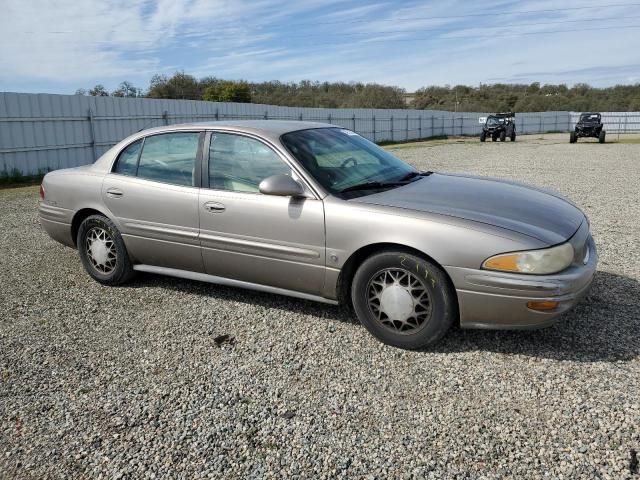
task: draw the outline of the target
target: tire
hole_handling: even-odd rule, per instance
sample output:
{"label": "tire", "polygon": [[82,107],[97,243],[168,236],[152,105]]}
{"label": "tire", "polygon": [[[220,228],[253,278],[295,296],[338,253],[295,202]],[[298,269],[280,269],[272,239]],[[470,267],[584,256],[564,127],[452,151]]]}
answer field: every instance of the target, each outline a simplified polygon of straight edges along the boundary
{"label": "tire", "polygon": [[[134,273],[130,259],[121,235],[114,223],[106,217],[101,215],[91,215],[82,222],[78,230],[77,239],[78,250],[84,269],[93,279],[102,284],[113,286],[123,284],[131,278]],[[97,245],[92,248],[93,243]]]}
{"label": "tire", "polygon": [[516,140],[516,134],[515,132],[513,133],[512,134],[510,138],[511,142],[515,142]]}
{"label": "tire", "polygon": [[599,142],[599,143],[603,144],[605,143],[605,139],[606,133],[605,131],[601,131],[598,138]]}
{"label": "tire", "polygon": [[480,135],[480,140],[481,142],[485,142],[486,138],[486,134],[483,130]]}
{"label": "tire", "polygon": [[496,135],[492,135],[492,141],[495,142],[497,141],[497,137]]}
{"label": "tire", "polygon": [[570,143],[576,143],[577,141],[577,136],[575,132],[575,131],[571,132],[570,133]]}
{"label": "tire", "polygon": [[507,132],[503,131],[499,133],[501,134],[500,135],[499,137],[501,142],[504,142],[506,139],[506,133]]}
{"label": "tire", "polygon": [[[385,344],[409,350],[422,349],[437,342],[449,329],[457,318],[457,305],[455,293],[445,273],[437,266],[424,258],[401,251],[387,250],[374,255],[366,259],[357,270],[352,283],[351,296],[354,309],[359,320],[370,333]],[[416,297],[423,301],[416,305]]]}

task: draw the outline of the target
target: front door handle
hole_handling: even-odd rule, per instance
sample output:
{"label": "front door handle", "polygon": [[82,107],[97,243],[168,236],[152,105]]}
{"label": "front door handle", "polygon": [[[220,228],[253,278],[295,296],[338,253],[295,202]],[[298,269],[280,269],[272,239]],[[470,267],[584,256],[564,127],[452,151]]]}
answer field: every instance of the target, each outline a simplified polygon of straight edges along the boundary
{"label": "front door handle", "polygon": [[224,212],[226,208],[224,204],[217,202],[208,202],[204,204],[205,211],[206,210],[212,213],[219,213]]}
{"label": "front door handle", "polygon": [[112,198],[119,198],[123,196],[124,194],[121,190],[114,188],[110,188],[106,190],[106,195]]}

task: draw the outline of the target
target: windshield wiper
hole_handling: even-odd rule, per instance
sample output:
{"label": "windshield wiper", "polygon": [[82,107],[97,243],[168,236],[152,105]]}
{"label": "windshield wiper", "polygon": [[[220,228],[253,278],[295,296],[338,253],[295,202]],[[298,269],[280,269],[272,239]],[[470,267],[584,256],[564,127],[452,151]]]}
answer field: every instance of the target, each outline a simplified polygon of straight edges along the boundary
{"label": "windshield wiper", "polygon": [[411,171],[396,181],[390,182],[371,181],[358,184],[347,187],[339,191],[339,193],[343,193],[355,191],[374,189],[390,188],[400,186],[407,185],[411,179],[420,176],[428,176],[434,173],[430,171],[422,172]]}
{"label": "windshield wiper", "polygon": [[401,181],[406,181],[419,176],[428,176],[432,174],[434,172],[430,171],[426,171],[422,172],[416,171],[411,171],[399,179],[398,181],[403,182]]}
{"label": "windshield wiper", "polygon": [[339,191],[339,193],[344,193],[354,191],[374,189],[378,189],[397,186],[406,185],[407,183],[406,181],[400,182],[380,182],[374,181],[372,182],[367,182],[350,186]]}

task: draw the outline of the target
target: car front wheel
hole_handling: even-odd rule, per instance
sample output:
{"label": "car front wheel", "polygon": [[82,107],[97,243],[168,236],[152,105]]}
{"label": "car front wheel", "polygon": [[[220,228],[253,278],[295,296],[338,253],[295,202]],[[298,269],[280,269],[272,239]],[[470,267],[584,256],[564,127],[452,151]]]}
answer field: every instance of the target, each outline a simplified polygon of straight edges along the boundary
{"label": "car front wheel", "polygon": [[455,293],[443,271],[427,259],[401,251],[384,251],[370,257],[361,264],[354,277],[351,294],[353,306],[360,321],[371,334],[388,345],[411,350],[422,349],[438,341],[452,325],[457,317],[457,304],[455,298]]}
{"label": "car front wheel", "polygon": [[601,131],[599,134],[599,143],[605,143],[605,137],[606,135],[605,131]]}
{"label": "car front wheel", "polygon": [[82,222],[79,228],[77,236],[77,246],[81,260],[86,271],[95,280],[105,285],[118,285],[124,283],[131,278],[134,272],[123,240],[115,224],[105,216],[99,215],[91,215]]}

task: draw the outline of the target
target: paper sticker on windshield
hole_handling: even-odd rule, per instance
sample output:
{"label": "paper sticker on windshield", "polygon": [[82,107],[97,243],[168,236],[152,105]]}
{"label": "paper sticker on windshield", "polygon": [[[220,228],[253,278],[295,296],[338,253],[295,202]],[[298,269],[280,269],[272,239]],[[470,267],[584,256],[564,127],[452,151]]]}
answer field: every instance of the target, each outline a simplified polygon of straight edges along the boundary
{"label": "paper sticker on windshield", "polygon": [[347,135],[354,136],[359,136],[358,134],[352,131],[345,129],[341,129],[341,132]]}

